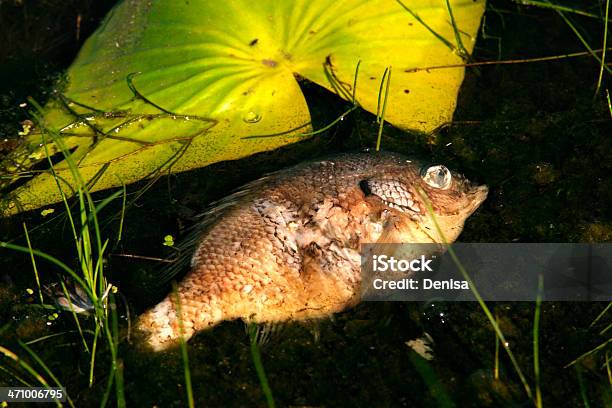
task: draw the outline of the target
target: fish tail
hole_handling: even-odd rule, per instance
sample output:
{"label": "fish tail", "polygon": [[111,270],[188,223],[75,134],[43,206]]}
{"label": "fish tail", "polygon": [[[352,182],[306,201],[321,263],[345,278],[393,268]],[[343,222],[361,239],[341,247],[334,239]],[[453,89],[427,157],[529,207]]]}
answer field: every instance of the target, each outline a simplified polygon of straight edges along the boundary
{"label": "fish tail", "polygon": [[179,320],[175,305],[170,295],[161,302],[152,308],[143,313],[139,318],[137,324],[137,329],[144,337],[144,346],[156,351],[162,351],[178,345],[181,337],[186,341],[190,339],[195,332],[206,327],[211,327],[219,323],[224,319],[219,310],[193,310],[187,305],[182,305],[181,310],[181,319]]}

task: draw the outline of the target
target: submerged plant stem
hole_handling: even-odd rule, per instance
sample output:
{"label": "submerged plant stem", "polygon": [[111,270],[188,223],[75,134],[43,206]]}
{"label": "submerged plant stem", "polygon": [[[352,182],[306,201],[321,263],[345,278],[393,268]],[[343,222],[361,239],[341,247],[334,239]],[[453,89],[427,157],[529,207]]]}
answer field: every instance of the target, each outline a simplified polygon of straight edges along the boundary
{"label": "submerged plant stem", "polygon": [[[517,3],[524,5],[552,9],[571,13],[583,16],[598,19],[602,18],[596,14],[590,13],[580,9],[565,6],[558,4],[553,4],[549,2],[545,1],[531,0],[513,0]],[[609,18],[606,16],[606,20]]]}
{"label": "submerged plant stem", "polygon": [[582,398],[583,404],[585,408],[590,408],[589,400],[581,369],[579,366],[575,366],[578,381],[579,385],[580,393]]}
{"label": "submerged plant stem", "polygon": [[[442,69],[461,68],[496,65],[507,65],[531,63],[552,61],[556,61],[571,58],[588,56],[592,56],[591,51],[583,51],[579,52],[565,54],[549,56],[520,59],[486,61],[480,61],[468,63],[432,66],[409,68],[405,69],[404,72],[411,73]],[[595,53],[603,51],[603,48],[592,50]]]}
{"label": "submerged plant stem", "polygon": [[[380,151],[381,142],[384,125],[384,121],[386,109],[388,98],[391,74],[392,67],[388,67],[385,71],[381,83],[381,91],[386,78],[386,83],[383,102],[382,103],[382,107],[380,111],[379,126],[378,137],[377,135],[376,151]],[[381,100],[380,91],[379,93],[379,106]]]}
{"label": "submerged plant stem", "polygon": [[491,311],[484,301],[482,297],[475,286],[473,281],[461,262],[453,249],[449,244],[437,220],[431,203],[426,194],[422,189],[416,190],[426,205],[427,212],[433,219],[436,230],[452,259],[454,264],[456,265],[462,276],[468,283],[469,287],[492,326],[495,332],[503,344],[505,349],[529,399],[534,400],[532,391],[523,372],[522,371],[514,354],[510,349],[504,335]]}
{"label": "submerged plant stem", "polygon": [[[494,378],[495,380],[499,380],[499,356],[500,344],[500,340],[496,333],[495,334],[495,349],[494,374]],[[495,318],[496,324],[499,324],[497,313],[496,314]]]}
{"label": "submerged plant stem", "polygon": [[[43,386],[47,388],[51,388],[50,387],[46,380],[31,366],[17,355],[11,351],[0,345],[0,354],[2,354],[6,357],[12,360],[19,365],[26,371],[31,375]],[[60,407],[64,406],[58,401],[56,401],[56,406]]]}
{"label": "submerged plant stem", "polygon": [[464,61],[469,59],[469,53],[465,47],[461,38],[461,33],[457,25],[452,9],[452,7],[449,0],[446,0],[447,9],[449,13],[450,20],[452,25],[455,36],[457,53]]}
{"label": "submerged plant stem", "polygon": [[35,276],[40,303],[41,305],[44,303],[42,293],[38,271],[34,254],[32,250],[31,242],[29,236],[25,221],[22,223],[27,243],[34,272]]}
{"label": "submerged plant stem", "polygon": [[535,308],[533,330],[533,357],[534,365],[535,387],[536,399],[535,404],[537,408],[541,408],[543,407],[540,383],[541,377],[540,369],[539,346],[539,335],[541,311],[543,287],[543,276],[540,274],[538,281],[538,289]]}
{"label": "submerged plant stem", "polygon": [[606,363],[605,363],[608,379],[610,385],[612,388],[612,370],[610,366],[610,359],[609,354],[610,353],[606,352]]}
{"label": "submerged plant stem", "polygon": [[609,12],[610,0],[607,0],[606,3],[605,19],[604,28],[604,32],[602,49],[602,54],[599,75],[595,92],[595,96],[599,93],[601,86],[603,78],[604,69],[606,58],[606,52],[608,33],[608,20]]}
{"label": "submerged plant stem", "polygon": [[[33,359],[42,368],[58,387],[63,387],[63,386],[56,376],[52,372],[49,368],[40,357],[37,353],[36,353],[26,344],[20,341],[19,340],[19,344]],[[74,408],[75,406],[73,402],[66,392],[66,397],[68,402],[70,406]]]}
{"label": "submerged plant stem", "polygon": [[275,408],[275,402],[273,397],[271,388],[270,388],[263,364],[261,358],[259,347],[257,341],[257,326],[254,324],[249,324],[248,329],[251,353],[253,361],[263,392],[265,396],[268,408]]}
{"label": "submerged plant stem", "polygon": [[[593,57],[600,65],[604,69],[609,73],[612,74],[612,68],[608,67],[605,62],[601,60],[594,50],[593,50],[585,39],[576,27],[564,13],[558,9],[554,9],[561,17],[574,33],[583,45]],[[549,3],[551,1],[545,0]]]}
{"label": "submerged plant stem", "polygon": [[605,316],[608,311],[612,306],[612,302],[609,302],[608,304],[591,323],[588,328],[592,328],[603,316]]}
{"label": "submerged plant stem", "polygon": [[187,395],[187,399],[189,408],[195,408],[192,384],[190,371],[188,354],[186,342],[184,336],[184,326],[181,312],[180,297],[179,299],[176,283],[173,283],[173,292],[175,299],[175,304],[179,327],[180,334],[179,339],[180,348],[184,371],[185,386]]}

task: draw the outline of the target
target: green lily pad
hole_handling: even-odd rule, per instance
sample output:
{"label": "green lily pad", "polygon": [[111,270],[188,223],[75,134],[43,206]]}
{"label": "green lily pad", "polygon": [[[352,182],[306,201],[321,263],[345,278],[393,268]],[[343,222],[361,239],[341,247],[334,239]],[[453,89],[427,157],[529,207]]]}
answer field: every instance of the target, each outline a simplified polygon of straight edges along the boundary
{"label": "green lily pad", "polygon": [[[309,111],[296,77],[302,77],[327,88],[375,113],[379,110],[379,94],[385,69],[392,67],[385,120],[401,128],[428,132],[451,119],[464,71],[462,67],[430,70],[418,68],[461,64],[472,49],[485,5],[484,0],[407,0],[403,3],[390,0],[310,0],[306,1],[242,0],[211,1],[125,0],[112,10],[99,29],[88,39],[69,70],[65,87],[44,109],[44,125],[70,149],[85,181],[95,179],[93,191],[129,183],[166,171],[183,171],[272,149],[302,139],[311,129]],[[14,190],[5,204],[5,215],[34,208],[62,199],[51,173],[43,172]],[[45,158],[44,141],[51,154],[60,151],[48,136],[33,132],[3,167],[19,172]],[[68,184],[73,183],[67,163],[61,160],[54,165],[58,176]]]}

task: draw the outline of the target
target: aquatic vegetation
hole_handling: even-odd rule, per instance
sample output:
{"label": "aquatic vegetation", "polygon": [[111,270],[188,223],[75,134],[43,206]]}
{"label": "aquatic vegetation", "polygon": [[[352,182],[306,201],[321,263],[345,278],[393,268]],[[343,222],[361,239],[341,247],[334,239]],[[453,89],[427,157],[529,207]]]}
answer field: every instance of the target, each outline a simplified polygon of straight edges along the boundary
{"label": "aquatic vegetation", "polygon": [[[352,0],[340,2],[328,0],[283,2],[234,0],[221,2],[125,1],[116,6],[97,32],[85,44],[67,73],[65,87],[58,87],[54,100],[45,106],[43,123],[63,140],[92,191],[126,184],[161,173],[187,170],[272,149],[307,138],[312,129],[309,110],[296,77],[319,84],[371,112],[377,112],[385,121],[407,130],[430,131],[451,119],[464,70],[460,65],[450,70],[425,72],[422,68],[463,63],[471,52],[485,4],[483,0],[455,0],[440,4],[427,0],[405,2]],[[2,162],[5,184],[21,177],[32,178],[3,201],[5,215],[61,200],[50,172],[27,172],[48,153],[57,158],[58,148],[52,143],[42,149],[40,131],[30,131],[23,145]],[[67,164],[60,157],[54,171],[68,183],[73,184]],[[380,89],[385,82],[384,102],[380,101]],[[396,71],[391,81],[391,67]]]}
{"label": "aquatic vegetation", "polygon": [[[71,312],[82,341],[83,350],[90,355],[89,386],[93,385],[95,364],[99,349],[98,342],[103,338],[111,355],[111,364],[106,391],[102,399],[104,407],[114,384],[118,406],[124,406],[122,375],[122,366],[117,353],[119,344],[117,315],[115,298],[116,288],[108,282],[104,271],[105,253],[110,239],[102,237],[98,217],[104,207],[123,194],[126,190],[120,190],[96,204],[92,198],[87,184],[83,179],[70,153],[61,139],[55,134],[46,130],[39,121],[39,125],[44,130],[43,137],[49,137],[64,156],[72,176],[77,183],[75,194],[78,199],[78,206],[75,216],[59,177],[50,161],[50,168],[59,193],[62,197],[65,211],[69,223],[76,248],[79,269],[73,269],[57,258],[31,247],[29,239],[27,247],[8,242],[0,242],[0,248],[5,248],[30,254],[38,288],[41,303],[44,307],[36,264],[36,258],[43,259],[58,267],[63,275],[73,280],[80,289],[79,303],[86,303],[84,307],[79,304],[73,304],[74,295],[70,294],[63,280],[58,281],[64,295],[62,306]],[[91,330],[84,329],[77,314],[84,309],[91,310],[93,317]],[[20,344],[59,386],[62,386],[42,360],[25,344]],[[34,375],[33,370],[26,365],[20,363],[27,371]],[[93,333],[92,338],[88,339],[85,333]],[[29,231],[24,226],[26,238]],[[44,386],[49,385],[38,379]],[[74,405],[69,398],[70,406]]]}
{"label": "aquatic vegetation", "polygon": [[[114,354],[104,327],[98,334],[93,383],[89,386],[92,346],[96,325],[95,309],[89,318],[56,309],[44,288],[63,264],[79,277],[84,276],[67,210],[56,204],[54,213],[31,212],[0,221],[0,238],[20,247],[21,253],[0,248],[0,384],[55,385],[54,378],[66,387],[75,406],[213,406],[253,405],[302,406],[568,406],[611,406],[612,367],[610,335],[611,304],[539,302],[535,304],[501,303],[472,304],[442,303],[365,304],[316,324],[286,324],[279,335],[251,326],[229,321],[179,344],[177,349],[161,355],[144,354],[133,349],[130,337],[132,326],[123,309],[122,295],[138,313],[159,300],[151,293],[159,276],[151,270],[166,256],[172,259],[196,213],[234,188],[269,172],[320,155],[339,151],[380,148],[424,156],[461,170],[491,187],[489,198],[468,223],[462,237],[472,242],[608,242],[612,236],[611,140],[610,136],[609,54],[602,50],[608,1],[491,1],[460,97],[453,121],[426,135],[402,134],[386,124],[392,91],[383,110],[387,83],[391,90],[402,72],[393,64],[391,82],[381,81],[387,66],[382,65],[375,84],[377,94],[371,116],[352,101],[364,82],[362,66],[346,68],[347,102],[331,101],[339,107],[336,119],[312,132],[300,128],[295,134],[316,134],[310,141],[246,159],[172,176],[150,188],[147,193],[122,191],[97,213],[103,243],[108,240],[102,259],[107,295],[96,288],[98,299],[106,299]],[[405,342],[423,335],[430,334],[434,359],[426,361],[406,346]],[[239,118],[247,126],[257,127],[267,117],[252,108]],[[81,234],[79,197],[70,203],[78,238]],[[137,93],[151,97],[141,89],[140,76],[131,77],[130,99]],[[562,11],[599,59],[595,59],[557,10]],[[90,224],[91,257],[95,266],[97,256],[95,227]],[[92,196],[95,208],[112,193],[102,191]],[[329,110],[330,105],[317,100],[308,110]],[[20,142],[0,142],[0,155]],[[75,299],[59,283],[59,299]],[[55,163],[65,161],[61,149],[50,155]],[[30,158],[48,163],[42,150]],[[10,116],[0,107],[0,118],[7,124]],[[61,265],[42,259],[52,254]],[[299,79],[307,92],[315,86]],[[31,85],[23,94],[39,95]],[[429,70],[443,72],[454,68],[440,67]],[[250,141],[269,139],[255,136]]]}

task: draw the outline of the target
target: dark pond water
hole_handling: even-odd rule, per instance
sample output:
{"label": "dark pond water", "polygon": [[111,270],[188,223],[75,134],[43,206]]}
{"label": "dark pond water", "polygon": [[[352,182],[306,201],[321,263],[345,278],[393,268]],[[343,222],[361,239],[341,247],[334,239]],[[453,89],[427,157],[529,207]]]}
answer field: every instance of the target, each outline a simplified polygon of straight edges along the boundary
{"label": "dark pond water", "polygon": [[[468,222],[460,240],[467,242],[611,242],[612,234],[612,122],[603,90],[594,95],[600,65],[588,56],[549,61],[469,68],[453,123],[431,135],[406,134],[387,127],[382,148],[441,162],[490,187],[490,197]],[[269,383],[278,406],[532,406],[506,354],[499,353],[499,380],[494,379],[496,340],[490,324],[477,303],[431,303],[366,303],[326,321],[286,325],[260,348]],[[207,204],[267,172],[330,152],[361,150],[375,145],[377,126],[372,115],[358,111],[329,132],[291,147],[160,180],[130,208],[124,220],[123,240],[111,249],[106,268],[111,280],[119,287],[120,347],[127,405],[137,407],[186,406],[183,363],[178,349],[157,356],[138,351],[128,333],[128,313],[132,319],[169,289],[155,287],[156,262],[126,257],[117,254],[159,257],[171,255],[171,250],[162,245],[165,234],[178,238]],[[13,135],[27,115],[18,105],[29,95],[43,103],[51,87],[113,2],[65,1],[0,1],[0,136]],[[78,407],[98,406],[109,376],[109,354],[102,341],[93,386],[88,388],[89,355],[85,353],[72,316],[35,307],[37,297],[26,290],[36,288],[29,256],[0,249],[0,344],[32,362],[18,342],[58,333],[66,333],[31,345],[66,387]],[[610,331],[600,333],[610,322],[610,313],[589,328],[606,303],[543,303],[540,333],[540,355],[544,406],[612,406],[611,386],[605,368],[606,348],[565,369],[573,359],[610,339]],[[266,406],[250,350],[243,322],[227,322],[190,340],[188,349],[196,406]],[[474,55],[474,60],[523,59],[585,51],[576,36],[555,11],[521,7],[506,1],[491,1]],[[60,205],[55,214],[44,218],[39,211],[0,221],[0,239],[23,243],[22,221],[31,229],[32,246],[75,265],[74,242]],[[518,363],[533,387],[533,303],[491,303]],[[309,83],[302,84],[317,124],[321,127],[347,109],[339,99]],[[594,48],[599,48],[603,31],[601,20],[576,16],[572,19]],[[434,360],[425,363],[405,343],[428,333],[433,339]],[[28,378],[21,368],[0,355],[0,385],[20,385],[14,374]],[[119,202],[106,209],[103,234],[116,236]],[[53,280],[42,262],[43,284]],[[11,148],[10,140],[0,145],[0,153]],[[598,2],[589,2],[592,12],[599,13]],[[602,90],[611,83],[605,74]],[[92,327],[84,317],[82,325]]]}

